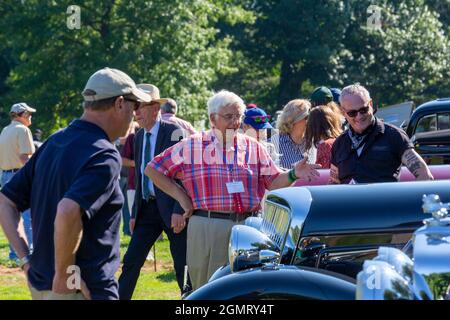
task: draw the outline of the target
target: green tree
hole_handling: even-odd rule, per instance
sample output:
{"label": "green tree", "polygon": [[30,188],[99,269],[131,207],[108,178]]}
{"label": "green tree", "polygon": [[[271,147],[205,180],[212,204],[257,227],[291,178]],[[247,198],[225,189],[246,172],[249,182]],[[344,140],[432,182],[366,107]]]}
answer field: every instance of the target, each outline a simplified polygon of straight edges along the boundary
{"label": "green tree", "polygon": [[[95,1],[83,1],[81,7],[81,24],[79,29],[69,29],[67,25],[69,15],[66,11],[73,1],[48,1],[28,0],[21,3],[14,0],[5,0],[0,3],[0,30],[14,40],[8,43],[17,62],[8,73],[6,84],[10,90],[2,96],[2,110],[8,109],[11,104],[19,100],[28,102],[38,108],[35,123],[50,132],[66,125],[82,112],[80,93],[89,76],[95,71],[105,66],[117,68],[126,72],[138,82],[154,83],[159,87],[162,96],[170,96],[178,101],[181,114],[191,120],[205,118],[205,101],[211,93],[211,84],[219,74],[234,71],[230,66],[231,52],[228,47],[230,39],[226,37],[218,39],[215,25],[219,18],[232,24],[246,18],[246,12],[228,0],[219,1],[193,0],[188,2],[180,0],[132,1],[111,0]],[[6,48],[0,46],[0,53]]]}
{"label": "green tree", "polygon": [[[223,81],[231,84],[237,83],[236,88],[248,99],[268,102],[272,111],[279,108],[292,98],[308,97],[313,87],[323,85],[342,87],[351,83],[358,82],[368,87],[378,105],[384,105],[412,99],[419,103],[430,98],[434,99],[438,91],[442,94],[448,93],[449,87],[441,84],[448,79],[448,62],[450,55],[449,38],[434,9],[429,9],[423,0],[384,1],[366,0],[327,1],[322,0],[273,0],[269,1],[246,1],[246,8],[254,10],[257,18],[255,24],[230,26],[228,30],[238,41],[232,45],[239,52],[235,55],[243,61],[241,70],[237,74],[222,76]],[[377,5],[380,10],[381,29],[377,29],[370,23],[373,13],[368,11],[370,5]]]}

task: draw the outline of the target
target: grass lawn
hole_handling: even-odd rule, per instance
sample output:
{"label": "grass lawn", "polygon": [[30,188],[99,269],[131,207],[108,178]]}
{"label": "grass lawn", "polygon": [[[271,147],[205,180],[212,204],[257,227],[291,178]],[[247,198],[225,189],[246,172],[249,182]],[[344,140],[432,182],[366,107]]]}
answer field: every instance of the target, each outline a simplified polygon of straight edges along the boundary
{"label": "grass lawn", "polygon": [[[173,269],[173,264],[169,249],[169,242],[166,235],[165,240],[157,241],[156,246],[156,273],[154,270],[154,263],[147,260],[142,270],[132,299],[138,300],[176,300],[180,299],[179,291]],[[9,251],[8,244],[0,227],[0,300],[27,300],[31,299],[25,279],[25,276],[19,268],[8,260],[8,255]],[[121,257],[122,259],[131,237],[122,236],[121,241]],[[120,267],[116,277],[120,275],[121,269]]]}

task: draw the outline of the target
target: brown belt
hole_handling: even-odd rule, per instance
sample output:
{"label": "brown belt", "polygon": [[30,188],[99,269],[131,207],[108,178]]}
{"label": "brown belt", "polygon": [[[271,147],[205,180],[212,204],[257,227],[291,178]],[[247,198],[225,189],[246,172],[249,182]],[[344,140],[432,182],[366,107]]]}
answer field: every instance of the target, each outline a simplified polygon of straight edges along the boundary
{"label": "brown belt", "polygon": [[232,212],[230,213],[211,211],[196,209],[193,214],[199,216],[203,217],[214,218],[230,220],[238,222],[242,221],[249,217],[254,216],[256,216],[257,212],[250,212],[238,213]]}

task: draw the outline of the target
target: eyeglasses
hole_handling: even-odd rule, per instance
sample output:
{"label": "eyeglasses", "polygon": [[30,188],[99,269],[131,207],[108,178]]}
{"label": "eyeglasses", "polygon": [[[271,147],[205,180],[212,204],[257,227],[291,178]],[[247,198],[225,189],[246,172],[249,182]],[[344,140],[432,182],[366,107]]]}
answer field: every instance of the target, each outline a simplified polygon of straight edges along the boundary
{"label": "eyeglasses", "polygon": [[250,116],[250,118],[254,119],[255,123],[265,123],[269,122],[269,121],[271,117],[270,115],[265,115],[267,116]]}
{"label": "eyeglasses", "polygon": [[344,110],[347,115],[352,118],[355,118],[359,112],[362,115],[367,114],[369,111],[370,107],[368,105],[356,110],[346,111]]}
{"label": "eyeglasses", "polygon": [[136,100],[124,97],[125,102],[126,101],[133,102],[133,109],[134,111],[138,110],[139,106],[140,106],[140,102]]}
{"label": "eyeglasses", "polygon": [[223,115],[218,113],[216,114],[220,116],[223,118],[227,121],[238,120],[240,123],[245,117],[245,116],[241,114],[227,114]]}

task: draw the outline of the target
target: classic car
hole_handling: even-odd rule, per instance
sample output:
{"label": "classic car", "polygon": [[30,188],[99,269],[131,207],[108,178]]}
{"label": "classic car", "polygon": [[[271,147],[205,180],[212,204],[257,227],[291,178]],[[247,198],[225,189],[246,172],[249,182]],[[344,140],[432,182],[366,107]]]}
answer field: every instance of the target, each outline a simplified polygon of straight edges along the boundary
{"label": "classic car", "polygon": [[[296,186],[303,186],[310,185],[308,186],[317,185],[324,185],[328,184],[329,177],[330,171],[329,169],[319,169],[320,176],[315,180],[311,181],[299,179],[293,184]],[[435,180],[443,180],[450,179],[450,165],[428,165],[429,168]],[[398,180],[404,182],[409,181],[414,181],[415,178],[406,167],[401,167],[400,175]]]}
{"label": "classic car", "polygon": [[424,226],[415,232],[409,244],[402,251],[394,248],[382,247],[378,248],[378,255],[372,260],[364,261],[363,270],[357,275],[357,283],[356,298],[360,300],[396,300],[400,299],[419,300],[443,299],[450,300],[450,218],[448,211],[450,207],[450,203],[441,203],[439,195],[423,195],[423,209],[425,213],[431,213],[432,217],[424,220]]}
{"label": "classic car", "polygon": [[421,226],[423,219],[431,216],[422,212],[422,194],[439,194],[444,202],[450,201],[450,179],[440,181],[383,183],[379,184],[293,187],[275,190],[268,194],[264,204],[264,211],[261,217],[249,217],[243,225],[234,226],[231,233],[229,245],[229,264],[218,269],[207,284],[184,297],[190,299],[355,299],[357,274],[362,270],[364,261],[374,258],[377,254],[379,247],[403,249],[411,238],[414,231]]}
{"label": "classic car", "polygon": [[428,164],[446,164],[450,163],[450,98],[442,98],[422,104],[414,110],[409,120],[406,132],[411,139],[416,149]]}

